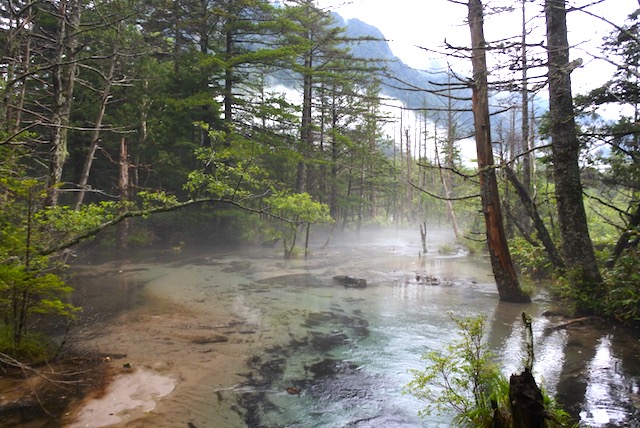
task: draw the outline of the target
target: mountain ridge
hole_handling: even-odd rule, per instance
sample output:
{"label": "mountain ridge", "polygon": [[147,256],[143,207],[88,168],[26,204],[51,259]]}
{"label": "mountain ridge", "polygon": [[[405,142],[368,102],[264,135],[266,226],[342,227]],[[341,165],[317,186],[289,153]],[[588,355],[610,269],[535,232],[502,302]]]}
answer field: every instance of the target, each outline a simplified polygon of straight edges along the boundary
{"label": "mountain ridge", "polygon": [[[439,90],[441,85],[446,85],[449,78],[446,72],[433,70],[422,70],[416,69],[406,64],[394,54],[381,30],[357,18],[345,19],[336,13],[332,14],[337,25],[345,29],[345,34],[348,39],[355,40],[362,39],[362,41],[350,42],[348,46],[357,58],[376,60],[383,62],[388,71],[381,75],[382,93],[387,96],[401,101],[406,108],[413,109],[419,109],[431,106],[443,105],[443,98],[438,96],[433,92]],[[469,97],[469,102],[462,108],[468,108],[470,113],[470,91],[465,91],[465,95],[457,92],[456,97]]]}

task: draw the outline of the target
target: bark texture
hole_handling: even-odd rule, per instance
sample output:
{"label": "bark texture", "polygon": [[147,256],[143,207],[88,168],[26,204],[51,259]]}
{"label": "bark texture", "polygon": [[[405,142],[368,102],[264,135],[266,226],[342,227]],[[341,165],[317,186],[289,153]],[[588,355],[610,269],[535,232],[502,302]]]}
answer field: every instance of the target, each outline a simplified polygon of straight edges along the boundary
{"label": "bark texture", "polygon": [[52,97],[53,99],[50,142],[51,150],[49,169],[48,192],[45,204],[49,206],[57,206],[64,165],[68,157],[67,141],[74,85],[75,81],[78,39],[77,34],[80,23],[81,2],[77,0],[64,0],[59,3],[57,13],[58,20],[54,64],[51,75],[53,91]]}
{"label": "bark texture", "polygon": [[548,51],[549,82],[550,133],[552,142],[553,169],[558,217],[562,242],[561,252],[565,263],[574,278],[580,281],[579,285],[595,299],[599,297],[597,290],[602,282],[589,233],[586,214],[584,207],[579,162],[579,142],[577,136],[571,87],[570,74],[573,68],[569,60],[569,47],[567,35],[566,10],[565,0],[545,0],[545,9]]}
{"label": "bark texture", "polygon": [[546,421],[546,415],[543,397],[541,391],[537,385],[531,371],[527,369],[521,375],[513,374],[510,378],[509,400],[511,404],[512,421],[513,427],[522,428],[543,428],[547,426]]}
{"label": "bark texture", "polygon": [[543,221],[538,212],[536,204],[531,198],[525,186],[518,179],[515,172],[509,167],[505,165],[505,171],[508,179],[514,187],[518,195],[523,207],[531,219],[536,230],[538,238],[544,247],[548,257],[555,269],[560,271],[564,271],[565,267],[564,263]]}
{"label": "bark texture", "polygon": [[492,267],[499,294],[501,300],[511,302],[530,302],[530,298],[521,290],[508,247],[503,222],[493,156],[488,99],[488,87],[486,57],[486,47],[483,28],[483,8],[481,0],[469,0],[468,7],[468,18],[472,41],[473,91],[472,106],[474,117],[475,134],[481,191],[482,209],[485,220],[486,232]]}

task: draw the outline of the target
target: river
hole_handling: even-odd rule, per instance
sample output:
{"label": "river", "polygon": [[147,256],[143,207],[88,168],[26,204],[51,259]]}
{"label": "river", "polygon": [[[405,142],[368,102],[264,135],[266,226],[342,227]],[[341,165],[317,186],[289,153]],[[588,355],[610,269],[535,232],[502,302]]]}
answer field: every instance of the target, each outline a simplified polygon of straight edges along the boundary
{"label": "river", "polygon": [[[450,418],[442,415],[417,416],[426,404],[403,390],[412,377],[408,370],[423,368],[422,353],[445,348],[457,335],[451,316],[486,316],[489,329],[487,339],[506,375],[520,370],[524,355],[521,311],[533,315],[536,357],[534,371],[537,381],[588,427],[640,427],[640,342],[634,332],[597,323],[577,324],[558,329],[552,328],[563,320],[542,314],[554,307],[544,292],[537,293],[531,305],[500,303],[487,259],[456,250],[448,233],[430,231],[427,254],[421,254],[419,232],[392,230],[385,233],[364,231],[358,236],[314,240],[308,259],[283,260],[281,247],[242,249],[201,248],[133,256],[120,260],[75,267],[78,273],[76,303],[84,307],[85,321],[75,334],[75,347],[100,349],[125,379],[144,374],[146,378],[114,392],[107,401],[89,397],[83,407],[66,419],[67,426],[186,427],[450,427]],[[367,279],[367,288],[347,288],[332,279],[338,274]],[[453,253],[441,254],[439,248],[454,248]],[[109,402],[121,401],[122,407],[109,407]]]}

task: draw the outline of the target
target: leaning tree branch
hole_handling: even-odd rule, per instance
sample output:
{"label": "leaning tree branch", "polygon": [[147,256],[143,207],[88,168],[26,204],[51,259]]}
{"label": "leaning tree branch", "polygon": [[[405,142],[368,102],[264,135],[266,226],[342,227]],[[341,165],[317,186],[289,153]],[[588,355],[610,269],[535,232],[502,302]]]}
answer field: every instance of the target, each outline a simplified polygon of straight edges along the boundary
{"label": "leaning tree branch", "polygon": [[410,185],[414,188],[430,196],[440,200],[451,201],[458,201],[479,198],[480,194],[471,195],[458,197],[446,197],[439,195],[434,194],[417,185],[409,180],[408,183]]}
{"label": "leaning tree branch", "polygon": [[[62,384],[67,385],[80,383],[81,381],[72,380],[56,379],[52,378],[49,374],[23,363],[7,354],[0,352],[0,364],[5,366],[20,369],[27,378],[27,373],[31,373],[36,375],[40,377],[49,382],[56,384]],[[68,376],[74,375],[77,373],[59,373]]]}
{"label": "leaning tree branch", "polygon": [[157,213],[174,211],[183,208],[194,205],[208,203],[226,203],[240,208],[246,211],[258,214],[264,214],[284,222],[292,224],[300,224],[304,221],[292,220],[275,214],[266,209],[258,209],[246,206],[242,202],[231,199],[218,197],[208,197],[204,198],[192,199],[174,204],[139,210],[127,211],[120,214],[111,219],[100,224],[82,233],[72,237],[57,244],[39,251],[37,255],[44,256],[53,254],[69,248],[83,241],[96,235],[103,230],[119,223],[128,218],[142,217]]}
{"label": "leaning tree branch", "polygon": [[[633,234],[632,230],[640,225],[640,203],[638,203],[636,207],[636,211],[630,217],[627,229],[622,233],[617,242],[612,252],[611,259],[606,262],[606,268],[613,268],[618,259],[622,254],[625,249],[635,244],[630,241]],[[637,239],[634,241],[637,246]]]}
{"label": "leaning tree branch", "polygon": [[[631,217],[631,214],[625,210],[619,208],[613,204],[608,202],[602,198],[599,197],[595,195],[591,195],[583,190],[583,195],[588,198],[593,200],[610,209],[617,212],[619,215],[624,216]],[[618,227],[618,229],[623,229],[622,227]]]}
{"label": "leaning tree branch", "polygon": [[472,174],[466,174],[454,167],[447,167],[435,165],[431,165],[418,162],[417,165],[421,167],[449,171],[459,176],[465,180],[469,181],[473,181],[473,179],[478,177],[479,172]]}

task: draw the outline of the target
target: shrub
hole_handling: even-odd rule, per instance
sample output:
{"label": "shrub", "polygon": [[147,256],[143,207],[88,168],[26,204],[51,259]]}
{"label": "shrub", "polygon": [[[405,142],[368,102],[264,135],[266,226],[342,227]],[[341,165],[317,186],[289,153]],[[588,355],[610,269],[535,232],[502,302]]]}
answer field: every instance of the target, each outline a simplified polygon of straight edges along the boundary
{"label": "shrub", "polygon": [[[451,316],[459,331],[459,338],[446,347],[444,351],[434,351],[424,354],[422,358],[427,364],[424,370],[410,370],[414,377],[405,390],[428,403],[427,407],[419,413],[423,416],[434,413],[453,415],[453,425],[460,427],[476,428],[500,426],[506,427],[511,425],[511,412],[509,400],[509,381],[493,362],[493,356],[484,340],[486,321],[485,316],[458,318]],[[542,390],[545,409],[548,416],[547,426],[551,428],[570,426],[570,416]]]}
{"label": "shrub", "polygon": [[509,241],[509,247],[512,258],[520,273],[535,278],[542,278],[550,276],[553,271],[553,267],[543,247],[533,245],[521,237],[515,237]]}
{"label": "shrub", "polygon": [[429,415],[434,412],[451,414],[456,425],[462,427],[491,427],[495,406],[502,415],[508,414],[508,381],[492,361],[492,355],[483,340],[485,329],[486,318],[482,316],[474,317],[458,318],[451,316],[458,327],[460,338],[448,345],[444,351],[439,350],[426,353],[421,358],[428,362],[424,370],[411,370],[414,378],[407,386],[407,391],[429,404],[420,414]]}
{"label": "shrub", "polygon": [[604,311],[607,315],[611,316],[624,323],[640,323],[640,270],[637,269],[640,264],[640,251],[636,248],[629,248],[617,261],[613,268],[604,272],[604,279],[606,291],[606,298],[604,302]]}

